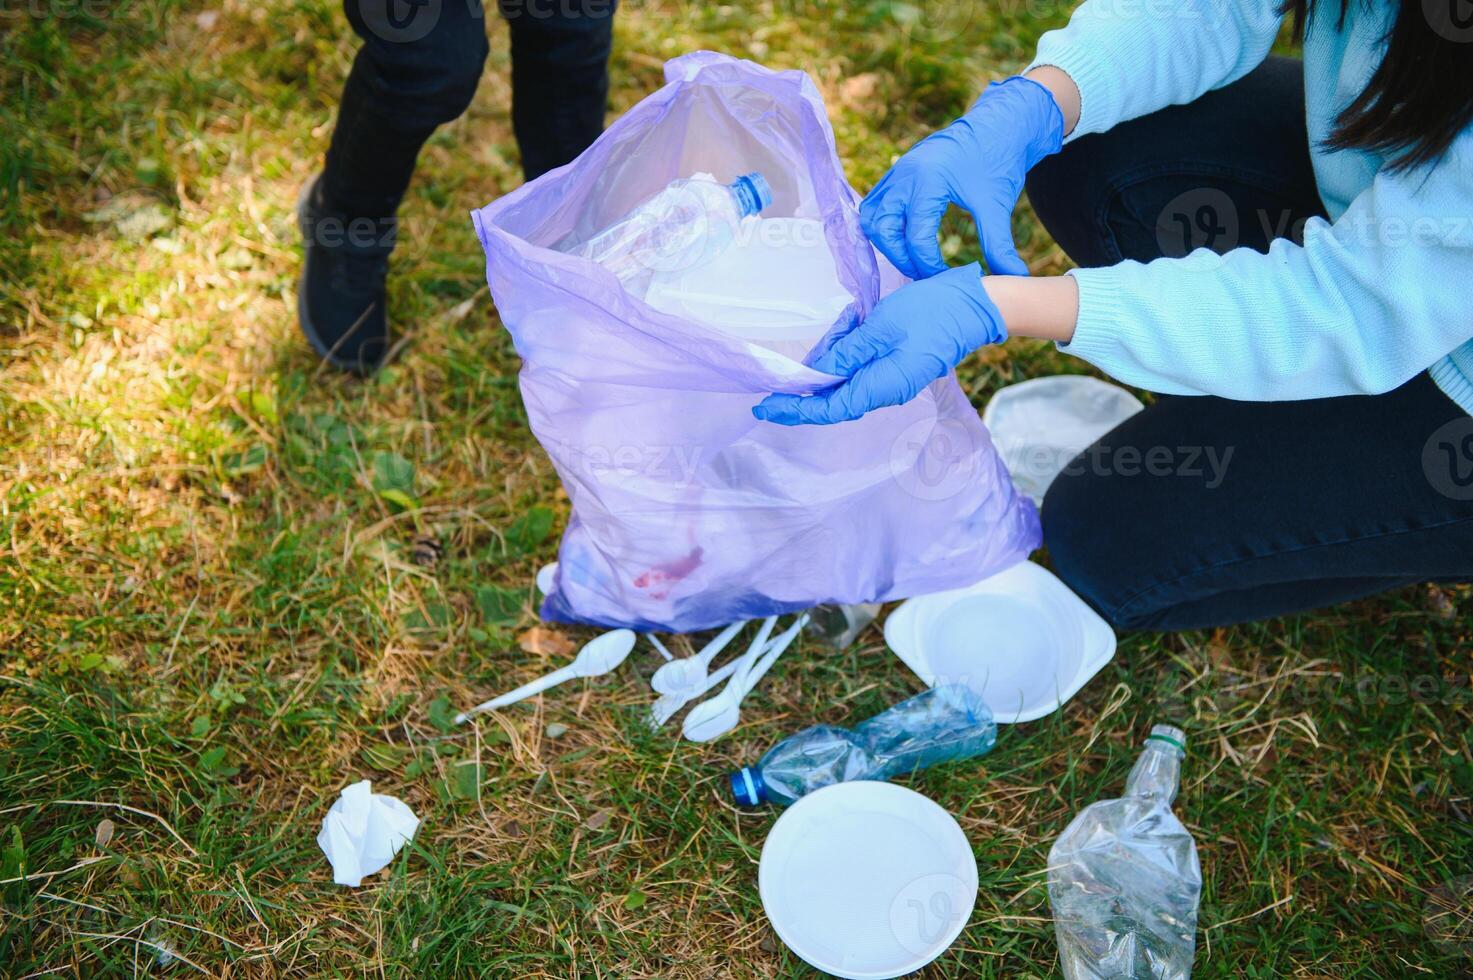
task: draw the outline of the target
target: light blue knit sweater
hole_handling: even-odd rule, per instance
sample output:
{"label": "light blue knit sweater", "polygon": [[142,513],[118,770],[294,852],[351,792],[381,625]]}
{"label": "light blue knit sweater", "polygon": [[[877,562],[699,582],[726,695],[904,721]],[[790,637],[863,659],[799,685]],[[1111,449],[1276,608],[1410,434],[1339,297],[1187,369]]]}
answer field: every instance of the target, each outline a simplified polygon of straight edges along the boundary
{"label": "light blue knit sweater", "polygon": [[[1465,411],[1473,412],[1473,129],[1464,131],[1438,165],[1398,176],[1383,171],[1383,155],[1320,149],[1338,113],[1362,90],[1382,57],[1392,4],[1378,0],[1373,5],[1353,2],[1341,31],[1329,15],[1310,27],[1304,50],[1308,133],[1319,192],[1333,223],[1314,218],[1305,229],[1303,247],[1279,239],[1265,255],[1243,247],[1219,256],[1203,248],[1183,258],[1074,271],[1081,302],[1075,334],[1061,349],[1089,361],[1125,383],[1165,393],[1218,395],[1239,400],[1286,400],[1389,391],[1425,370]],[[1187,103],[1246,74],[1266,58],[1280,26],[1277,0],[1085,0],[1066,27],[1043,36],[1033,66],[1054,65],[1071,75],[1083,96],[1081,118],[1070,140],[1173,104]],[[1324,4],[1337,15],[1339,3]]]}

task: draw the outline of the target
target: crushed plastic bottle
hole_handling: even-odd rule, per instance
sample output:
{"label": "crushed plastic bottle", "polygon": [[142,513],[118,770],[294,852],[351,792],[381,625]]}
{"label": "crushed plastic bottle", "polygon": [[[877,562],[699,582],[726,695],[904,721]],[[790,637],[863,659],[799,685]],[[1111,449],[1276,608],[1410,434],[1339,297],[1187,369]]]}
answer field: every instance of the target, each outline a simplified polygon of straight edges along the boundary
{"label": "crushed plastic bottle", "polygon": [[762,174],[755,172],[741,176],[731,184],[722,184],[706,173],[673,181],[660,192],[587,240],[569,245],[561,250],[592,260],[610,271],[627,287],[647,283],[650,274],[686,269],[709,262],[732,244],[742,219],[757,214],[772,203],[772,191]]}
{"label": "crushed plastic bottle", "polygon": [[900,703],[849,730],[832,726],[812,726],[776,744],[757,765],[730,774],[731,791],[739,804],[751,807],[768,801],[787,806],[808,793],[834,783],[858,780],[885,780],[939,763],[983,755],[994,747],[997,729],[990,710],[975,693],[959,684],[934,688]]}
{"label": "crushed plastic bottle", "polygon": [[1191,973],[1201,876],[1195,842],[1170,808],[1179,788],[1181,760],[1185,757],[1185,736],[1180,729],[1166,725],[1155,725],[1126,782],[1125,797],[1093,803],[1074,819],[1056,841],[1049,855],[1048,888],[1064,975],[1069,980],[1187,980]]}

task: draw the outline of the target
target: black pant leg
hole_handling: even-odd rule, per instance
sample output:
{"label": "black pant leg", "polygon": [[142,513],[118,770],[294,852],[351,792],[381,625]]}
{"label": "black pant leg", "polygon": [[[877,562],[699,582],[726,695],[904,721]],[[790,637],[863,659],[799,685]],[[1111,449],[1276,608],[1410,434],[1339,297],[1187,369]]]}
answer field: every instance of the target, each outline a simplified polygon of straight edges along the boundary
{"label": "black pant leg", "polygon": [[391,220],[410,181],[419,150],[437,126],[453,120],[464,112],[475,92],[489,48],[485,33],[485,16],[478,0],[344,0],[344,9],[353,28],[363,40],[347,79],[325,166],[323,189],[327,207],[349,215]]}
{"label": "black pant leg", "polygon": [[1242,245],[1264,252],[1275,237],[1296,237],[1309,217],[1324,214],[1313,175],[1305,117],[1302,63],[1295,59],[1272,57],[1248,75],[1187,105],[1171,107],[1122,124],[1106,133],[1085,135],[1034,167],[1026,183],[1030,202],[1046,229],[1076,264],[1086,267],[1111,265],[1123,259],[1148,261],[1164,255],[1178,256],[1203,246],[1221,253]]}
{"label": "black pant leg", "polygon": [[1213,627],[1316,608],[1416,582],[1473,580],[1473,420],[1424,374],[1388,394],[1253,404],[1208,397],[1164,397],[1108,434],[1068,466],[1044,498],[1043,525],[1051,562],[1064,580],[1118,628],[1184,629]]}
{"label": "black pant leg", "polygon": [[602,133],[609,85],[608,66],[613,37],[614,0],[500,0],[501,11],[509,25],[512,55],[513,125],[521,153],[524,175],[527,181],[574,159]]}

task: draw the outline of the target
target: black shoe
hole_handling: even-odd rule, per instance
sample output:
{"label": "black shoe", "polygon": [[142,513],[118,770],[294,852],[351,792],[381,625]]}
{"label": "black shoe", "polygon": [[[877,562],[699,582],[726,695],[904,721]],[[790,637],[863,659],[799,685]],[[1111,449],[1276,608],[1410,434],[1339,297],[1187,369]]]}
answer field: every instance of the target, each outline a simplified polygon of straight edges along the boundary
{"label": "black shoe", "polygon": [[389,350],[389,329],[386,314],[386,279],[388,258],[395,241],[395,219],[350,218],[327,207],[322,199],[320,174],[307,184],[298,202],[297,215],[304,246],[304,263],[298,287],[298,312],[300,329],[312,346],[332,366],[366,377],[379,368]]}

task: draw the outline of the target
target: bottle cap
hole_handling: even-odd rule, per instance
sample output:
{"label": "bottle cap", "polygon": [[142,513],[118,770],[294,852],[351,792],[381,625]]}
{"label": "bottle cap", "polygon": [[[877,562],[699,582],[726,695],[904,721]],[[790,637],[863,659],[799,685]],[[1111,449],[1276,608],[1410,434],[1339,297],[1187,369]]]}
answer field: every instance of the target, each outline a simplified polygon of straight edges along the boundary
{"label": "bottle cap", "polygon": [[1175,726],[1158,724],[1153,727],[1146,741],[1158,741],[1172,746],[1185,756],[1186,750],[1186,737],[1183,731]]}
{"label": "bottle cap", "polygon": [[752,767],[745,767],[740,770],[730,774],[730,785],[734,799],[739,805],[751,807],[758,806],[767,801],[766,789],[760,771]]}
{"label": "bottle cap", "polygon": [[739,177],[730,185],[738,203],[738,209],[742,217],[758,214],[772,203],[772,192],[770,186],[760,172],[752,172]]}

